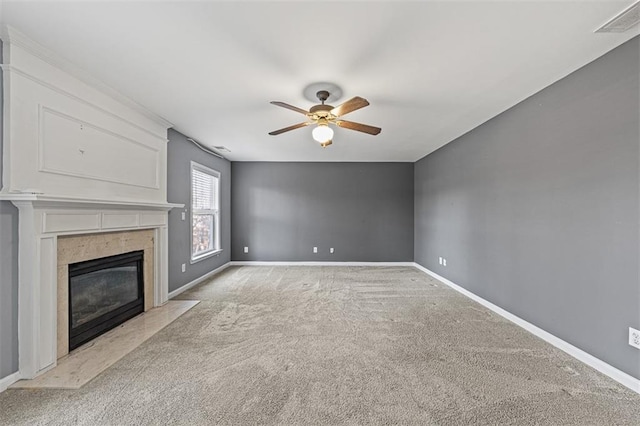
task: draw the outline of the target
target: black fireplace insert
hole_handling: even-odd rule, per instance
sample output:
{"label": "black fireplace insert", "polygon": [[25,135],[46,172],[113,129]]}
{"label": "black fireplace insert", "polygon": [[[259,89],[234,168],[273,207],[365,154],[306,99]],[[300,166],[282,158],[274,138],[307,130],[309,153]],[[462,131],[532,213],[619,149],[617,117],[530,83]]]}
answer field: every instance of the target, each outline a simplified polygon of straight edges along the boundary
{"label": "black fireplace insert", "polygon": [[72,350],[119,325],[144,311],[143,251],[136,251],[127,253],[73,264],[69,264],[69,350]]}

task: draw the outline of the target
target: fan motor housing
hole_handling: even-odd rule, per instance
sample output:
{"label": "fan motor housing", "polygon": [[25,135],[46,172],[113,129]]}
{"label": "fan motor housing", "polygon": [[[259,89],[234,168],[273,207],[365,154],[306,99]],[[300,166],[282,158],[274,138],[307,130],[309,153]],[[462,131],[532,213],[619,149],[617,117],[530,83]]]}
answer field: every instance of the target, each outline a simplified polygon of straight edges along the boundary
{"label": "fan motor housing", "polygon": [[334,108],[330,105],[326,105],[322,104],[324,105],[316,105],[312,106],[309,110],[309,114],[314,117],[321,117],[326,118],[330,116],[331,114],[331,110]]}
{"label": "fan motor housing", "polygon": [[328,114],[334,107],[330,105],[322,104],[318,105],[316,105],[310,108],[310,113],[314,114],[316,113],[325,112]]}

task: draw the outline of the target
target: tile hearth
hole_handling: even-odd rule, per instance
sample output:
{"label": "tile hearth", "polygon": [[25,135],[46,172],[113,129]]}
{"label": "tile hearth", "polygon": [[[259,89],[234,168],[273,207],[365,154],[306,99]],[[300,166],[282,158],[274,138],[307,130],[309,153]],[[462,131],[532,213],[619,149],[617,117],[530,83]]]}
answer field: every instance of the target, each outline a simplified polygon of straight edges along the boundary
{"label": "tile hearth", "polygon": [[162,329],[199,303],[199,301],[183,300],[172,300],[160,307],[154,308],[130,320],[118,327],[98,337],[91,342],[81,347],[58,360],[57,366],[45,373],[31,380],[21,380],[12,385],[11,388],[50,388],[77,389],[83,386]]}

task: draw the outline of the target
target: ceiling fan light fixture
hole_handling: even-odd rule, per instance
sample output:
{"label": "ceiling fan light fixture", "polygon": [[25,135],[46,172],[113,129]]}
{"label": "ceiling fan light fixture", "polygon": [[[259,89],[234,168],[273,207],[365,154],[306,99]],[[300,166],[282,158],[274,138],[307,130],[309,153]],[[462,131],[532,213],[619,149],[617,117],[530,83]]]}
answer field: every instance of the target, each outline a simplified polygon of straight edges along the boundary
{"label": "ceiling fan light fixture", "polygon": [[312,133],[313,139],[322,144],[332,140],[334,134],[333,130],[326,124],[321,123],[313,129]]}
{"label": "ceiling fan light fixture", "polygon": [[316,141],[324,148],[332,144],[334,133],[333,129],[328,125],[331,124],[345,129],[358,131],[372,135],[376,135],[381,132],[381,128],[342,119],[342,116],[362,108],[368,106],[369,102],[365,99],[357,96],[335,107],[324,103],[331,98],[331,91],[324,89],[316,91],[316,96],[321,103],[311,107],[308,111],[280,101],[271,101],[271,104],[297,112],[306,116],[307,121],[274,131],[268,133],[271,135],[276,135],[307,126],[315,124],[316,126],[312,131],[312,137]]}

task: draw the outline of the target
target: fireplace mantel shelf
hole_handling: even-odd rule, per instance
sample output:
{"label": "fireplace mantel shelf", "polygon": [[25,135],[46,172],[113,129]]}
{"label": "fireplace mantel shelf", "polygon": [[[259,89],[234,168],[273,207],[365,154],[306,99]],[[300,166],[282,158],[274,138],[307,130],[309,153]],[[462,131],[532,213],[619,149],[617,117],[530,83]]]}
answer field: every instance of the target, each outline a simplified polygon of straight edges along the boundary
{"label": "fireplace mantel shelf", "polygon": [[4,200],[16,203],[25,202],[40,207],[91,209],[125,209],[129,210],[133,209],[146,210],[167,211],[173,208],[183,208],[185,204],[145,202],[126,200],[110,200],[90,199],[32,193],[0,193],[0,201]]}

